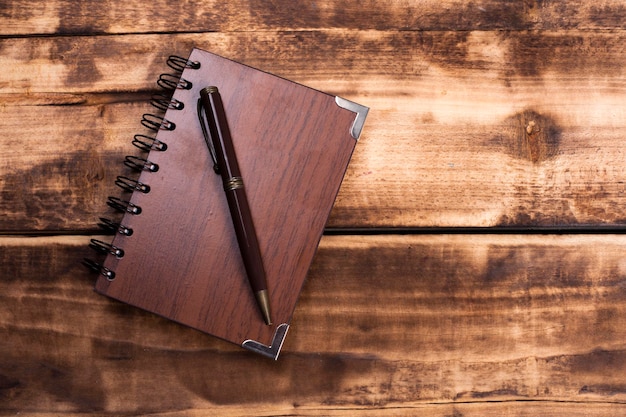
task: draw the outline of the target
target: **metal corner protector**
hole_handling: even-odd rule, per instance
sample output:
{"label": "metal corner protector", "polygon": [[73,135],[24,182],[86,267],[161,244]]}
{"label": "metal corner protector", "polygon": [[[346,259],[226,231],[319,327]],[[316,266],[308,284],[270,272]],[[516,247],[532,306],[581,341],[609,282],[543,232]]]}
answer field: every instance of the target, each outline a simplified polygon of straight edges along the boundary
{"label": "metal corner protector", "polygon": [[335,99],[336,104],[340,107],[353,112],[356,113],[355,119],[350,129],[350,133],[353,138],[357,140],[359,139],[366,118],[369,111],[368,107],[361,105],[338,96],[336,96]]}
{"label": "metal corner protector", "polygon": [[269,346],[250,339],[246,340],[242,343],[242,347],[251,351],[262,355],[272,359],[277,360],[288,330],[290,326],[286,323],[278,325],[275,331],[272,342]]}

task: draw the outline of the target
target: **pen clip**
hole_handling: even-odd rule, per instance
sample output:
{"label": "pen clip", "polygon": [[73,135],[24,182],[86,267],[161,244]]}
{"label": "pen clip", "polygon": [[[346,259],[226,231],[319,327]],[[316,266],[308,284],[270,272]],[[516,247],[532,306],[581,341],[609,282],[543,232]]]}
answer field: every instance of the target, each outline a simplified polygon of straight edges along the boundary
{"label": "pen clip", "polygon": [[202,104],[201,99],[198,99],[197,104],[197,111],[200,124],[204,139],[209,149],[210,154],[214,164],[213,168],[215,173],[219,173],[219,168],[217,162],[217,158],[215,149],[211,140],[208,133],[206,117],[206,113]]}

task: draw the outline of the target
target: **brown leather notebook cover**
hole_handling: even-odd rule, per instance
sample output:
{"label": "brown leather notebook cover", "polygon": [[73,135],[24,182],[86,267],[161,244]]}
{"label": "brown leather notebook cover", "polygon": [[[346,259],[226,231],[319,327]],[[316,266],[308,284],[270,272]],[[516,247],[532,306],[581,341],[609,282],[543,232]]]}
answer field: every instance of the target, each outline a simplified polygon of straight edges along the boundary
{"label": "brown leather notebook cover", "polygon": [[[298,84],[199,49],[194,49],[187,62],[170,61],[183,72],[173,77],[162,77],[160,84],[176,86],[172,103],[163,116],[155,138],[167,146],[166,150],[153,149],[138,156],[149,161],[138,177],[139,182],[149,186],[149,192],[124,193],[118,198],[131,202],[120,224],[133,231],[130,236],[118,232],[110,244],[123,250],[123,257],[108,254],[102,270],[115,272],[113,280],[101,274],[95,284],[98,292],[276,359],[288,328],[295,306],[368,110],[363,106]],[[203,137],[196,108],[200,89],[210,85],[219,87],[248,198],[266,272],[274,325],[266,326],[260,314],[244,269],[220,176],[214,172],[212,158]]]}

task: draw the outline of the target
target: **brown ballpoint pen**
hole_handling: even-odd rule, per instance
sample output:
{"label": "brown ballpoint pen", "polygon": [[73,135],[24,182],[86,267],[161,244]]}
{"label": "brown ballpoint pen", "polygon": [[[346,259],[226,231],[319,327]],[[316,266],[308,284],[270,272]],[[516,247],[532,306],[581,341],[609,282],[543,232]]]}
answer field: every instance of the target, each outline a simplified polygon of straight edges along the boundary
{"label": "brown ballpoint pen", "polygon": [[252,219],[242,179],[236,157],[220,94],[217,87],[210,86],[200,90],[200,100],[198,104],[198,111],[205,139],[216,164],[216,171],[221,175],[230,212],[247,276],[266,324],[271,325],[271,320],[269,296],[266,281],[266,275],[255,230]]}

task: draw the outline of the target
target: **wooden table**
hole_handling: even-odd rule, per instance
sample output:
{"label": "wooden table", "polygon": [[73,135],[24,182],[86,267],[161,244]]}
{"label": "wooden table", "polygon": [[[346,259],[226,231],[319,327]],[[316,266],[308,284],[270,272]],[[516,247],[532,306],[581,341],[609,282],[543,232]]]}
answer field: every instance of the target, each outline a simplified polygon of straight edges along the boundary
{"label": "wooden table", "polygon": [[[0,415],[173,415],[488,416],[613,416],[626,414],[626,156],[626,5],[623,0],[515,1],[251,1],[12,1],[0,4],[0,118],[2,155],[0,159]],[[279,361],[274,362],[166,320],[110,300],[92,292],[95,277],[81,265],[100,216],[111,213],[105,198],[118,192],[113,183],[144,111],[169,54],[187,55],[194,45],[310,86],[370,106],[371,111],[301,297]]]}

